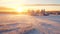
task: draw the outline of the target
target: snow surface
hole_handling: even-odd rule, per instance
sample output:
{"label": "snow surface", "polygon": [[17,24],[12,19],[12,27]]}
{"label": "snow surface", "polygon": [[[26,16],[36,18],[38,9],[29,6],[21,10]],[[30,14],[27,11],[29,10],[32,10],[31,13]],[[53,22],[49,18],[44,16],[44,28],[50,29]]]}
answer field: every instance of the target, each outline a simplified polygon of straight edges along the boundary
{"label": "snow surface", "polygon": [[0,14],[0,34],[60,34],[60,16],[59,15],[53,16],[36,16],[22,15],[10,15],[4,14]]}

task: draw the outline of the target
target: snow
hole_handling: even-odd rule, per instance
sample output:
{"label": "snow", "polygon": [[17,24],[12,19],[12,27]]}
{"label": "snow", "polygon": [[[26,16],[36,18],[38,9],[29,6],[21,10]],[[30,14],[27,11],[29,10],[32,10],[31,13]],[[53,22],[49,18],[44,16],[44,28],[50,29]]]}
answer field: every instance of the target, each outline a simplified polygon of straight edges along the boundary
{"label": "snow", "polygon": [[10,15],[4,14],[0,14],[0,34],[60,34],[60,15],[48,16],[36,16],[22,15]]}

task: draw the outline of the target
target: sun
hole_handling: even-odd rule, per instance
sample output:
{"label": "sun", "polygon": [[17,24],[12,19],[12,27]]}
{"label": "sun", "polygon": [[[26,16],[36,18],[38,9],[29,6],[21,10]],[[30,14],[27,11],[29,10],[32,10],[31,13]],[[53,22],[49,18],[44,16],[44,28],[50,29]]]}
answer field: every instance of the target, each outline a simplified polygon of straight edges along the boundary
{"label": "sun", "polygon": [[23,7],[19,7],[15,10],[17,10],[17,12],[23,12],[24,8],[23,10]]}

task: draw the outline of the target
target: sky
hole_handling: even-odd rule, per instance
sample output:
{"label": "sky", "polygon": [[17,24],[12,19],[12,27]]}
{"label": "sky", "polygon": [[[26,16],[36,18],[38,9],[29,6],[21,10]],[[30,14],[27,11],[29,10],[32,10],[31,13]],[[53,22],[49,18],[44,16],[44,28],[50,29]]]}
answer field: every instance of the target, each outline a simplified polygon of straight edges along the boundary
{"label": "sky", "polygon": [[[13,7],[20,6],[22,4],[60,4],[60,0],[0,0],[0,6],[10,7],[15,8]],[[60,9],[60,5],[58,8],[56,6],[55,8]]]}
{"label": "sky", "polygon": [[26,3],[37,4],[60,4],[60,1],[59,3],[60,0],[29,0],[25,2],[28,2]]}

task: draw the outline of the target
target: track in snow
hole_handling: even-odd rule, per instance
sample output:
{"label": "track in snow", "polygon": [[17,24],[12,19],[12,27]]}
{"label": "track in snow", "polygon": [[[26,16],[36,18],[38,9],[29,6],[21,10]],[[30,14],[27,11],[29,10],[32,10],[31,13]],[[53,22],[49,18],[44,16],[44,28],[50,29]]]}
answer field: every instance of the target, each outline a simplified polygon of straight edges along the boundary
{"label": "track in snow", "polygon": [[[0,15],[0,34],[60,34],[60,23],[58,23],[54,21],[50,20],[46,18],[45,19],[40,17],[38,18],[35,16],[22,15]],[[43,17],[44,17],[44,16],[43,15]]]}

